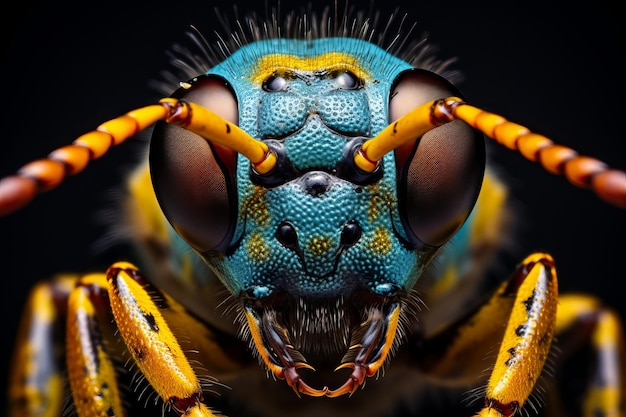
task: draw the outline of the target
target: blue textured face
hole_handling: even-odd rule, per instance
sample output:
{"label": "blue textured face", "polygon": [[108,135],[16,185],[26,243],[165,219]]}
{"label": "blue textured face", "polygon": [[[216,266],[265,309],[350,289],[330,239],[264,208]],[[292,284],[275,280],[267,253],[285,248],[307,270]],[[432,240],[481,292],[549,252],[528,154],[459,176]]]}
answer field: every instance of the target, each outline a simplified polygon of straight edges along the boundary
{"label": "blue textured face", "polygon": [[240,156],[237,163],[238,218],[235,233],[226,257],[227,275],[224,280],[233,293],[247,292],[251,297],[262,298],[282,289],[295,296],[319,298],[348,294],[358,289],[367,289],[383,297],[411,288],[432,252],[426,251],[421,255],[409,244],[398,213],[394,154],[384,157],[381,177],[373,183],[359,185],[342,175],[342,165],[353,144],[375,135],[389,124],[387,109],[392,83],[398,74],[412,66],[374,45],[358,39],[329,38],[308,41],[280,39],[260,41],[242,47],[226,60],[209,71],[226,79],[234,89],[239,105],[239,126],[253,137],[273,144],[280,149],[293,172],[291,176],[271,186],[258,185],[250,176],[250,161]]}

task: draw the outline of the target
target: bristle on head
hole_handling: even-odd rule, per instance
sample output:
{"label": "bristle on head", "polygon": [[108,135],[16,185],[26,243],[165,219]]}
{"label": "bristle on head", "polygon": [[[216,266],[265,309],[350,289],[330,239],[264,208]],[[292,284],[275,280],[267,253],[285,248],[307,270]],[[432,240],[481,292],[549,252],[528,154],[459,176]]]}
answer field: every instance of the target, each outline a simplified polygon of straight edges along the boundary
{"label": "bristle on head", "polygon": [[191,42],[189,48],[176,43],[168,52],[173,70],[162,73],[164,80],[154,84],[160,92],[168,94],[181,82],[203,74],[244,46],[259,41],[270,39],[289,39],[310,40],[324,38],[353,38],[368,41],[378,46],[415,67],[435,72],[453,82],[458,82],[461,74],[449,68],[455,58],[443,60],[436,57],[436,48],[428,42],[427,34],[416,35],[417,23],[409,19],[408,15],[397,10],[384,19],[377,10],[363,11],[347,4],[339,6],[339,1],[335,1],[333,6],[320,7],[310,3],[296,10],[291,10],[282,17],[280,8],[275,7],[265,11],[265,17],[253,12],[241,17],[236,6],[230,16],[215,8],[216,16],[222,27],[221,31],[215,31],[213,41],[209,40],[198,28],[192,26],[187,35]]}

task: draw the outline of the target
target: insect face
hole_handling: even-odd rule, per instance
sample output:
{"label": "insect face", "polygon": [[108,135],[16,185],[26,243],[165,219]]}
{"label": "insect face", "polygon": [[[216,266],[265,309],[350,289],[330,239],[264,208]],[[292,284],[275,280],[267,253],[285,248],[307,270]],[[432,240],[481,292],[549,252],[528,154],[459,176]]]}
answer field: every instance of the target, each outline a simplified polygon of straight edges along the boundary
{"label": "insect face", "polygon": [[[151,141],[151,171],[157,197],[174,228],[215,270],[224,271],[219,277],[235,297],[243,298],[252,333],[260,332],[263,340],[258,349],[270,351],[271,335],[264,323],[284,330],[282,344],[292,346],[302,354],[329,351],[328,346],[338,346],[342,356],[358,338],[359,329],[369,326],[373,313],[382,317],[374,322],[384,329],[373,343],[374,355],[360,359],[369,364],[389,350],[395,339],[396,311],[438,249],[463,224],[478,195],[484,168],[484,139],[461,122],[437,128],[403,146],[397,153],[389,153],[372,173],[363,172],[354,162],[354,156],[362,144],[413,108],[438,97],[458,94],[450,84],[431,72],[413,70],[409,64],[360,39],[330,38],[304,42],[289,39],[260,41],[242,47],[228,59],[174,94],[176,98],[199,102],[219,112],[236,105],[239,109],[238,126],[255,138],[262,139],[277,157],[277,166],[268,173],[258,173],[241,154],[233,164],[234,153],[210,145],[202,137],[180,132],[178,128],[158,127]],[[233,92],[224,105],[204,102],[218,89]],[[276,367],[290,360],[277,354],[272,360]]]}
{"label": "insect face", "polygon": [[[164,124],[156,127],[151,146],[151,171],[158,199],[173,228],[167,232],[174,246],[184,241],[205,259],[210,268],[193,265],[194,272],[220,280],[230,293],[219,306],[219,313],[206,313],[193,284],[183,296],[187,307],[216,328],[231,330],[232,323],[223,323],[222,311],[232,304],[240,305],[236,323],[268,369],[303,394],[332,396],[352,392],[354,385],[343,385],[346,375],[308,379],[308,366],[330,373],[339,365],[361,363],[378,370],[410,325],[429,323],[431,316],[418,313],[417,299],[410,292],[431,260],[442,262],[438,255],[467,249],[461,243],[469,231],[461,228],[460,239],[440,250],[466,219],[475,200],[485,162],[483,143],[472,129],[459,121],[438,128],[421,138],[385,155],[378,170],[366,174],[354,166],[351,157],[362,143],[421,103],[437,97],[460,94],[441,77],[411,69],[410,65],[356,39],[337,56],[334,42],[262,42],[238,49],[228,61],[187,82],[174,96],[202,105],[266,143],[277,158],[276,168],[268,173],[257,173],[246,158],[219,144],[211,143],[184,129]],[[380,388],[375,403],[388,410],[398,405],[396,393]],[[452,303],[442,306],[427,306],[437,312],[445,311],[443,322],[449,323],[459,305]],[[176,267],[187,268],[185,255],[192,252],[188,248],[175,254]],[[481,59],[479,74],[469,72],[468,80],[492,70]],[[366,378],[358,365],[348,379]],[[523,160],[515,174],[533,169]],[[176,285],[155,281],[167,293]],[[463,90],[476,98],[485,94],[471,88]],[[256,405],[264,401],[251,393],[247,400]],[[557,202],[541,204],[547,211]],[[491,106],[500,110],[501,99]],[[491,79],[481,83],[489,88]]]}

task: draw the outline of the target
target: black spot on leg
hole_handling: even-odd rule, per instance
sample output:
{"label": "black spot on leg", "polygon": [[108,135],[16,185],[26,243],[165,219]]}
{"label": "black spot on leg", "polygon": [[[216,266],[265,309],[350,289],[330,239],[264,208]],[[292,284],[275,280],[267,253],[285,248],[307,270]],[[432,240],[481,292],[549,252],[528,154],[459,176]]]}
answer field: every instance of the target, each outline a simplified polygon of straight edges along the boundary
{"label": "black spot on leg", "polygon": [[530,311],[535,301],[536,294],[536,290],[533,290],[533,291],[530,297],[523,301],[524,304],[526,309],[527,314],[530,314]]}
{"label": "black spot on leg", "polygon": [[[79,312],[76,317],[80,324],[81,329],[79,333],[79,338],[82,339],[88,338],[89,342],[89,351],[83,353],[83,355],[89,356],[94,363],[97,372],[100,368],[100,357],[98,354],[98,349],[103,347],[103,339],[96,317],[83,312]],[[87,288],[82,288],[91,300],[93,301],[95,298],[93,291]],[[85,375],[89,375],[89,370],[85,368]],[[86,332],[82,330],[86,328]]]}
{"label": "black spot on leg", "polygon": [[506,366],[509,367],[514,363],[515,363],[517,355],[516,350],[517,350],[517,346],[514,347],[509,349],[508,352],[510,356],[509,359],[506,360],[505,363]]}
{"label": "black spot on leg", "polygon": [[155,332],[159,332],[159,328],[154,317],[152,313],[145,313],[143,314],[146,321],[149,325],[151,330]]}
{"label": "black spot on leg", "polygon": [[143,350],[139,349],[134,349],[134,352],[133,350],[135,360],[139,362],[144,360],[143,359],[145,358],[145,354]]}
{"label": "black spot on leg", "polygon": [[228,135],[229,133],[230,135],[231,129],[229,124],[226,124],[226,132]]}
{"label": "black spot on leg", "polygon": [[527,331],[527,326],[528,325],[524,324],[517,327],[515,332],[518,337],[521,337],[525,335]]}

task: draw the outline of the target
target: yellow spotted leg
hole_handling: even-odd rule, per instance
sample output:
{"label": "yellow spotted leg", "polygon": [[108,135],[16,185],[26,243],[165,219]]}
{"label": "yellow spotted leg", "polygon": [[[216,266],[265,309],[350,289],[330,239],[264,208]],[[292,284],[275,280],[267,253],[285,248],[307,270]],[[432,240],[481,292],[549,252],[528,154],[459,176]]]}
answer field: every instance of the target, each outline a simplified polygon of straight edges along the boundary
{"label": "yellow spotted leg", "polygon": [[64,362],[64,345],[62,324],[65,314],[65,308],[67,297],[76,279],[68,276],[60,276],[48,281],[39,283],[31,290],[20,326],[11,363],[8,415],[12,417],[36,416],[45,417],[56,417],[62,414],[64,379],[62,370]]}
{"label": "yellow spotted leg", "polygon": [[493,366],[485,388],[475,390],[475,397],[484,399],[484,408],[479,412],[479,416],[512,416],[526,404],[530,404],[529,400],[550,352],[555,330],[558,299],[557,279],[553,260],[548,254],[535,253],[523,260],[509,279],[502,283],[491,296],[469,315],[462,317],[456,325],[448,327],[435,335],[419,354],[420,369],[440,380],[452,380],[466,385],[475,384],[476,378],[485,368],[484,358],[488,356],[489,346],[500,346]]}
{"label": "yellow spotted leg", "polygon": [[202,401],[203,395],[200,383],[197,377],[174,335],[165,321],[159,309],[142,284],[145,281],[136,267],[128,263],[121,262],[113,264],[107,271],[108,291],[112,312],[119,331],[134,361],[147,380],[164,402],[183,416],[215,416]]}
{"label": "yellow spotted leg", "polygon": [[552,258],[548,254],[536,253],[526,258],[514,277],[506,283],[505,287],[516,286],[513,308],[510,313],[504,334],[493,369],[486,388],[485,406],[477,415],[496,417],[511,416],[521,409],[529,398],[542,371],[550,350],[556,324],[557,305],[558,295],[556,274]]}
{"label": "yellow spotted leg", "polygon": [[[582,409],[584,417],[603,416],[617,417],[626,415],[626,355],[624,343],[624,327],[616,313],[607,308],[596,298],[586,295],[571,294],[560,298],[557,319],[557,334],[563,345],[569,347],[568,351],[580,349],[582,345],[590,344],[595,357],[595,363],[583,401]],[[581,341],[580,334],[585,335]],[[572,334],[576,337],[567,337]],[[589,332],[584,330],[590,328]]]}
{"label": "yellow spotted leg", "polygon": [[110,356],[106,349],[103,332],[106,325],[101,325],[106,317],[110,323],[110,313],[106,303],[107,298],[106,291],[107,283],[104,274],[92,274],[81,277],[68,299],[68,305],[66,339],[68,377],[76,412],[79,417],[91,417],[124,416],[114,366]]}

